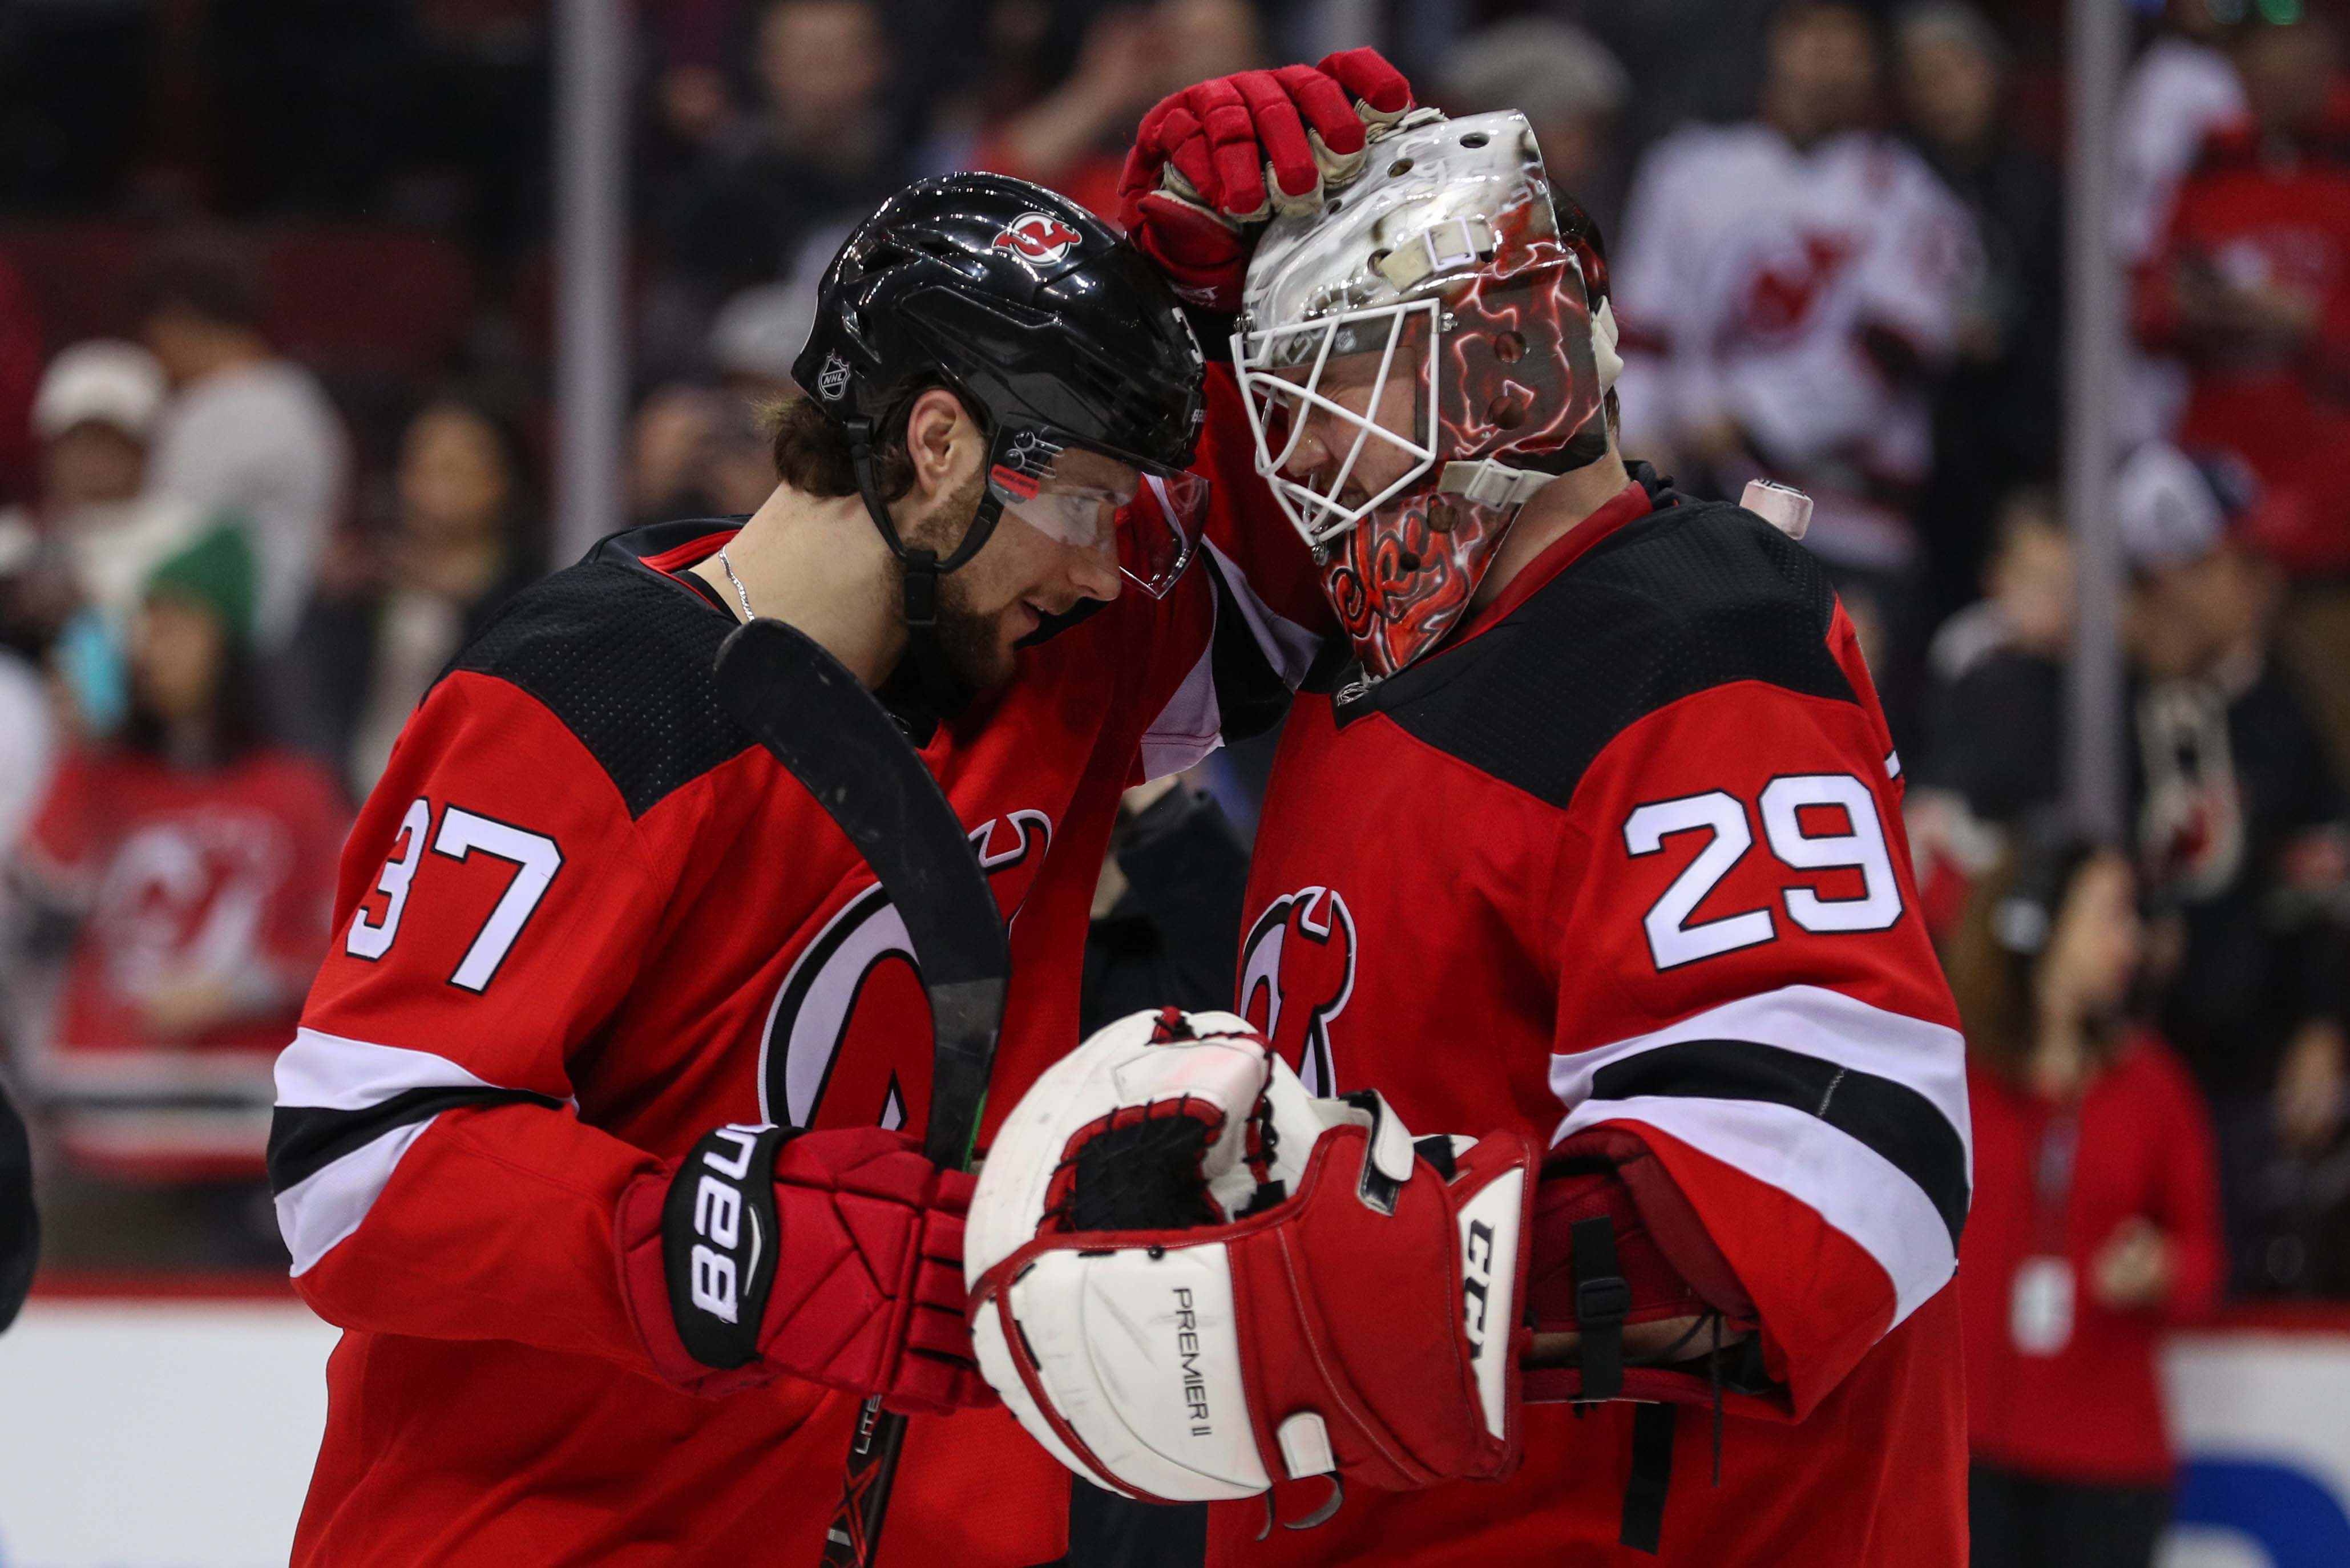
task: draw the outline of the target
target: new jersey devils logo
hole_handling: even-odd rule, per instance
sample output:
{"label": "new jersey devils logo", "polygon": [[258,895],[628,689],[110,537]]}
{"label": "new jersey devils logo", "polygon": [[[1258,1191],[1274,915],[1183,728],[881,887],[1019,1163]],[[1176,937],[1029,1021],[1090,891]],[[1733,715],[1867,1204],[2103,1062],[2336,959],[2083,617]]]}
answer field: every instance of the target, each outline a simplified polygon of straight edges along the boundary
{"label": "new jersey devils logo", "polygon": [[1082,235],[1073,226],[1047,213],[1034,211],[1018,218],[993,239],[993,246],[1013,250],[1032,262],[1045,264],[1058,261],[1081,241]]}
{"label": "new jersey devils logo", "polygon": [[[932,1043],[928,1007],[902,918],[878,884],[867,888],[839,910],[791,965],[771,1007],[763,1038],[759,1074],[761,1116],[769,1121],[798,1127],[907,1126],[911,1108],[927,1106]],[[994,884],[1011,919],[1041,866],[1052,823],[1043,811],[1023,810],[990,821],[970,836],[991,878],[1017,877],[1012,885]]]}
{"label": "new jersey devils logo", "polygon": [[1328,1024],[1344,1010],[1354,985],[1357,958],[1356,926],[1343,897],[1334,889],[1312,886],[1274,900],[1257,918],[1243,941],[1239,1009],[1317,1096],[1336,1093]]}

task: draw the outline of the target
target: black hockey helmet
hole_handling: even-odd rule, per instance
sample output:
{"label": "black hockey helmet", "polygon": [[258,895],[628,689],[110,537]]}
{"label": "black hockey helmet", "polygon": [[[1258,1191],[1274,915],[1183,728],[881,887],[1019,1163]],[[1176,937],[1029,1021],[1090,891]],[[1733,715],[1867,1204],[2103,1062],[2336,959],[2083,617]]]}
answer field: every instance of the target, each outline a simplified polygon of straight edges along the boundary
{"label": "black hockey helmet", "polygon": [[[965,173],[919,181],[885,202],[853,232],[821,279],[815,328],[795,364],[795,380],[848,431],[862,496],[876,525],[907,568],[907,621],[918,630],[934,623],[936,576],[962,566],[983,547],[1005,508],[1034,501],[1062,451],[1081,448],[1129,465],[1145,477],[1147,493],[1132,498],[1118,524],[1121,569],[1149,592],[1164,593],[1197,547],[1205,483],[1187,473],[1204,418],[1204,359],[1171,289],[1117,229],[1053,191],[1004,175]],[[989,434],[989,484],[966,537],[944,560],[900,540],[874,479],[873,445],[884,422],[924,380],[942,380]]]}

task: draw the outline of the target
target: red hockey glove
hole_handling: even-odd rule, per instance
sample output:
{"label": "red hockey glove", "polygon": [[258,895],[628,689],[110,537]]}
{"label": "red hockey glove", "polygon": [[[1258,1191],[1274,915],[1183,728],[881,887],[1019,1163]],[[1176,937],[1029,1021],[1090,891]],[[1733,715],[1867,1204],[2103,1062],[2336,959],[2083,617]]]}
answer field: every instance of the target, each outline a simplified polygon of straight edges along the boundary
{"label": "red hockey glove", "polygon": [[1120,217],[1139,247],[1159,265],[1183,298],[1205,308],[1230,313],[1238,310],[1253,226],[1281,209],[1310,208],[1321,202],[1326,182],[1335,186],[1352,179],[1362,166],[1368,129],[1394,123],[1413,107],[1409,83],[1374,50],[1363,47],[1331,54],[1316,67],[1295,66],[1245,72],[1200,84],[1163,99],[1144,117],[1120,178]]}
{"label": "red hockey glove", "polygon": [[[1528,1306],[1537,1337],[1568,1330],[1580,1335],[1573,1366],[1538,1366],[1524,1373],[1524,1397],[1533,1402],[1635,1399],[1703,1404],[1716,1397],[1713,1378],[1689,1370],[1720,1345],[1744,1343],[1755,1321],[1751,1301],[1662,1167],[1635,1137],[1613,1128],[1596,1128],[1571,1138],[1546,1159],[1534,1200]],[[1660,1333],[1638,1334],[1643,1325],[1671,1324]],[[1627,1329],[1642,1344],[1627,1348]]]}
{"label": "red hockey glove", "polygon": [[640,1179],[624,1192],[615,1218],[624,1290],[639,1334],[661,1377],[689,1393],[723,1396],[788,1375],[862,1395],[880,1394],[894,1409],[936,1412],[994,1402],[975,1368],[962,1312],[962,1242],[973,1178],[931,1165],[910,1136],[877,1127],[802,1133],[777,1127],[728,1127],[709,1134],[675,1167]]}
{"label": "red hockey glove", "polygon": [[1042,1076],[998,1133],[973,1204],[966,1271],[973,1276],[974,1341],[983,1369],[1031,1435],[1081,1475],[1129,1495],[1163,1501],[1243,1498],[1265,1491],[1274,1480],[1328,1474],[1392,1490],[1508,1474],[1517,1462],[1517,1365],[1534,1146],[1520,1134],[1415,1141],[1376,1094],[1315,1101],[1238,1017],[1167,1012],[1113,1023]]}

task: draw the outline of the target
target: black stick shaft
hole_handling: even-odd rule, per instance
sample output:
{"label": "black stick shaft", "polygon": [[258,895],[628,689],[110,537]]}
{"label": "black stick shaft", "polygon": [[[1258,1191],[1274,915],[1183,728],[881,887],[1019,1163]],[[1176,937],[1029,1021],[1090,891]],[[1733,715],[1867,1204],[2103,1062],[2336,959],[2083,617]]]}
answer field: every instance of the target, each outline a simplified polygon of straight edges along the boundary
{"label": "black stick shaft", "polygon": [[[923,1147],[929,1158],[943,1168],[967,1168],[999,1034],[1010,972],[1008,940],[1002,916],[968,836],[932,774],[877,700],[821,646],[785,623],[759,618],[731,633],[717,656],[719,696],[730,713],[806,788],[868,864],[903,921],[930,1003],[934,1038],[932,1085]],[[820,1559],[826,1568],[873,1568],[906,1428],[905,1417],[881,1410],[878,1397],[865,1404],[848,1456],[843,1492]]]}

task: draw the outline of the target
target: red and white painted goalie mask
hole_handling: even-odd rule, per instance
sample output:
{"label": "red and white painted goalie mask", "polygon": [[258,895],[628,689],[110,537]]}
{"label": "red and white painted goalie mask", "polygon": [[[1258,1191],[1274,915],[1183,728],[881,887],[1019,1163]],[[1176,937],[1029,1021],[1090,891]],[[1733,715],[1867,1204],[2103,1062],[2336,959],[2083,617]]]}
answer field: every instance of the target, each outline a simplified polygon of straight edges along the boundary
{"label": "red and white painted goalie mask", "polygon": [[1446,119],[1427,110],[1372,141],[1367,174],[1310,214],[1275,219],[1251,264],[1232,353],[1256,441],[1255,466],[1315,555],[1325,591],[1372,680],[1391,675],[1433,648],[1460,622],[1517,510],[1554,472],[1512,462],[1557,452],[1598,412],[1619,366],[1600,249],[1579,209],[1562,223],[1531,128],[1515,111]]}

